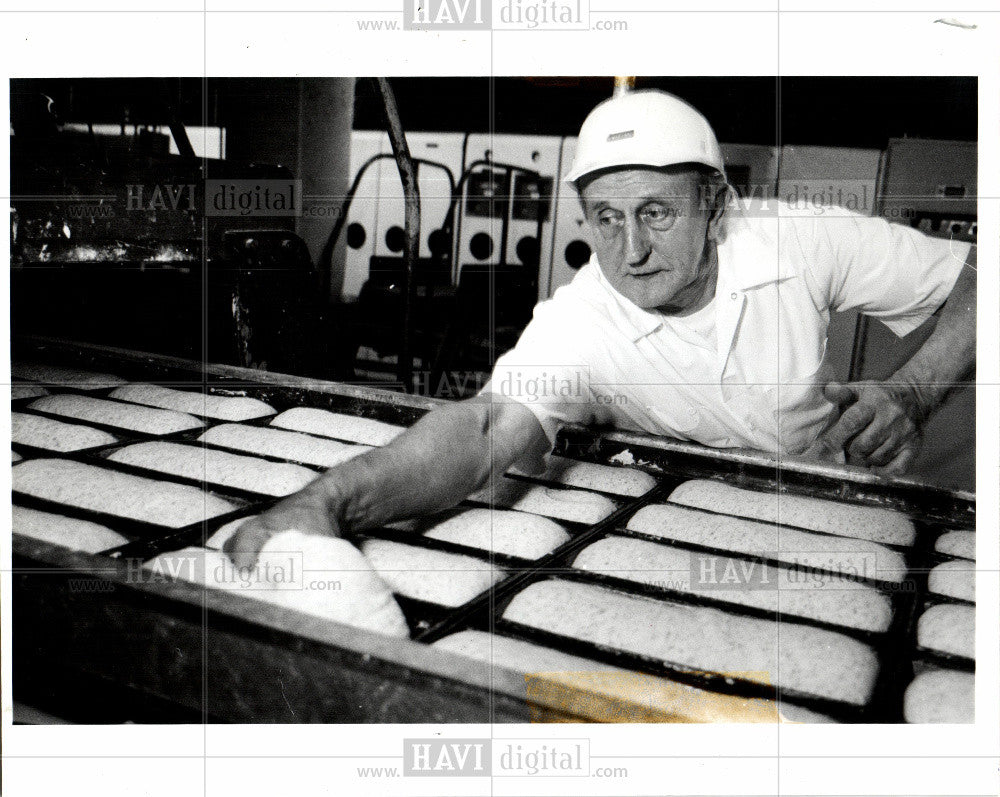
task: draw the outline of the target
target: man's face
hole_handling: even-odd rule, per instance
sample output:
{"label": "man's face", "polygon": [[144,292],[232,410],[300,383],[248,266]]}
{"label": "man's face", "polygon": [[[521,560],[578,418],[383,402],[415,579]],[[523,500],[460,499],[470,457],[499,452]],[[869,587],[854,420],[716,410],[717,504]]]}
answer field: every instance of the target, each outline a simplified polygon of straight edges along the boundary
{"label": "man's face", "polygon": [[617,291],[642,309],[658,309],[670,313],[681,313],[688,309],[697,309],[708,291],[714,292],[715,260],[712,243],[717,235],[718,218],[700,201],[698,175],[695,171],[669,172],[646,168],[624,168],[599,175],[582,188],[581,195],[587,220],[593,229],[599,263],[605,276]]}

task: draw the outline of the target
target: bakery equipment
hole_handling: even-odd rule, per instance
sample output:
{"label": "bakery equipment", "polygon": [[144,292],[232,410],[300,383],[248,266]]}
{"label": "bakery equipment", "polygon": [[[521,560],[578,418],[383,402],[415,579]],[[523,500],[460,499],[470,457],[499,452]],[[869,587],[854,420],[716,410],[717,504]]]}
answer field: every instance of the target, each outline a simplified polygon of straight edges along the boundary
{"label": "bakery equipment", "polygon": [[109,147],[103,140],[63,134],[41,144],[12,137],[12,162],[11,291],[18,299],[10,305],[13,333],[55,335],[107,345],[128,345],[148,351],[195,358],[207,355],[212,361],[317,375],[329,373],[319,296],[319,279],[303,241],[293,232],[295,216],[220,214],[205,206],[226,198],[215,192],[236,184],[295,185],[290,172],[283,167],[215,160]]}
{"label": "bakery equipment", "polygon": [[533,136],[506,134],[469,134],[465,147],[465,169],[469,172],[463,197],[455,269],[491,267],[498,272],[525,273],[524,280],[512,281],[509,296],[497,295],[497,305],[526,304],[528,313],[536,301],[547,296],[543,287],[547,282],[550,269],[553,225],[552,200],[555,184],[559,180],[561,138],[553,136]]}
{"label": "bakery equipment", "polygon": [[[14,494],[15,503],[98,521],[132,540],[105,556],[84,554],[14,534],[13,670],[16,700],[33,705],[63,706],[67,712],[93,721],[116,712],[138,719],[257,722],[471,722],[569,719],[595,721],[642,716],[648,721],[677,721],[700,714],[683,703],[651,706],[594,695],[544,687],[544,680],[499,668],[488,674],[477,662],[428,647],[427,643],[464,629],[496,630],[637,673],[701,687],[729,702],[729,719],[739,719],[741,700],[767,701],[777,696],[773,687],[719,674],[693,672],[682,666],[522,628],[501,619],[503,608],[524,586],[543,578],[577,579],[663,600],[714,605],[712,601],[571,570],[570,564],[582,547],[607,535],[636,535],[625,528],[629,517],[645,504],[663,501],[677,483],[692,478],[719,479],[739,486],[796,493],[898,509],[915,520],[917,544],[901,551],[909,568],[903,588],[886,590],[895,611],[886,634],[845,633],[875,649],[881,667],[873,701],[859,708],[805,694],[783,694],[786,702],[844,721],[901,721],[903,690],[922,659],[915,642],[916,613],[927,597],[926,572],[943,558],[932,549],[943,529],[975,528],[975,495],[935,488],[905,479],[884,479],[856,468],[770,459],[753,453],[717,451],[646,435],[568,427],[559,432],[555,453],[579,460],[640,468],[656,477],[658,485],[640,498],[610,497],[619,509],[594,525],[563,523],[571,539],[537,561],[493,555],[505,576],[496,588],[455,609],[400,598],[414,638],[396,641],[227,593],[206,592],[176,580],[144,581],[135,579],[136,565],[162,552],[199,544],[223,523],[260,511],[272,499],[249,493],[211,490],[240,507],[228,515],[177,530],[52,506]],[[279,411],[307,405],[408,426],[437,403],[431,399],[102,347],[35,338],[15,340],[13,359],[69,364],[142,382],[259,398]],[[482,551],[385,527],[352,536],[355,541],[377,537],[485,559]],[[104,467],[129,468],[108,462],[103,449],[65,456]],[[202,430],[155,438],[191,442]],[[744,609],[735,614],[767,620],[759,610]],[[41,452],[15,447],[30,461]],[[131,433],[120,444],[151,438]],[[52,392],[72,392],[72,386],[50,385]],[[749,560],[770,561],[765,551]],[[12,403],[21,412],[30,399]],[[268,426],[268,417],[247,423]]]}
{"label": "bakery equipment", "polygon": [[350,160],[351,180],[356,186],[348,211],[345,234],[346,248],[344,272],[340,295],[345,300],[356,300],[368,276],[371,260],[374,255],[378,225],[379,193],[383,170],[390,171],[391,165],[387,159],[377,157],[389,153],[388,135],[384,132],[369,130],[352,131]]}
{"label": "bakery equipment", "polygon": [[[569,283],[580,269],[590,260],[593,249],[591,235],[575,187],[559,179],[555,192],[554,225],[551,267],[548,282],[539,286],[545,290],[544,298],[549,297],[560,287]],[[561,161],[564,170],[573,160],[576,146],[576,137],[567,137],[562,140]]]}

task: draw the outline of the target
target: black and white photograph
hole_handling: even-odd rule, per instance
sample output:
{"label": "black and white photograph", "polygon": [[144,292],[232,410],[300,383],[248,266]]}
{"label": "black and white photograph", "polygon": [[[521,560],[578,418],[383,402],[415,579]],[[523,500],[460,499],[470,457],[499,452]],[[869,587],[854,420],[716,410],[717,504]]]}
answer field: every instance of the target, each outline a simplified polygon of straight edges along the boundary
{"label": "black and white photograph", "polygon": [[[736,34],[729,14],[545,3],[434,0],[390,10],[245,14],[286,49],[254,73],[235,27],[244,10],[181,13],[206,49],[182,67],[125,60],[113,71],[63,57],[46,69],[8,67],[10,498],[3,576],[3,779],[11,794],[43,793],[73,782],[82,794],[256,794],[280,790],[322,794],[990,794],[998,783],[997,341],[997,73],[970,67],[996,15],[778,14],[780,26],[871,20],[887,32],[898,17],[919,31],[881,71],[843,58],[796,70],[807,47],[767,70],[743,52],[700,72],[673,50],[630,57],[630,36],[648,44],[653,24],[698,52],[693,32]],[[322,22],[359,51],[324,51],[325,70],[289,43]],[[132,784],[99,773],[128,762],[177,769]],[[938,44],[934,69],[900,69],[924,37]],[[1,13],[41,35],[59,15]],[[214,61],[209,27],[235,25]],[[129,15],[149,37],[160,11]]]}

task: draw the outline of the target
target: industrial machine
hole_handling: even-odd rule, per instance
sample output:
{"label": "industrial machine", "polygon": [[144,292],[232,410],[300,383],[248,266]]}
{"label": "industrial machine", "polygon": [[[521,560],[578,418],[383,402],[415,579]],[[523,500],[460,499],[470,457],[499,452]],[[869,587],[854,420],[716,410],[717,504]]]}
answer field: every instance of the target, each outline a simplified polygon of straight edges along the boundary
{"label": "industrial machine", "polygon": [[[415,159],[421,207],[421,226],[420,259],[427,261],[427,268],[438,268],[441,273],[434,276],[432,281],[438,284],[451,284],[451,236],[448,227],[457,184],[461,177],[463,150],[466,135],[454,133],[407,132],[406,137],[411,156]],[[404,219],[403,194],[398,175],[389,163],[390,170],[380,173],[377,200],[378,205],[375,240],[375,271],[385,270],[391,272],[393,263],[401,258]],[[387,137],[384,136],[384,151],[389,152]]]}
{"label": "industrial machine", "polygon": [[[592,253],[592,240],[576,190],[571,186],[559,179],[555,199],[555,218],[550,276],[546,288],[546,296],[552,296],[558,288],[570,282],[578,271],[590,260]],[[576,145],[576,137],[563,138],[561,154],[561,169],[564,173],[573,161]]]}
{"label": "industrial machine", "polygon": [[392,162],[377,156],[389,153],[388,137],[383,131],[352,131],[350,160],[351,180],[357,182],[356,190],[349,208],[345,233],[346,247],[344,274],[340,296],[346,301],[353,301],[357,299],[369,274],[371,261],[374,256],[378,229],[379,193],[382,182],[381,171],[393,169]]}
{"label": "industrial machine", "polygon": [[236,185],[255,203],[254,186],[288,187],[290,201],[295,201],[293,175],[283,167],[195,157],[181,125],[172,125],[171,132],[186,154],[170,155],[167,135],[140,130],[131,135],[101,136],[53,127],[40,135],[15,115],[11,149],[12,172],[11,185],[11,323],[14,334],[45,334],[217,362],[331,377],[319,277],[288,213],[242,215],[236,204]]}
{"label": "industrial machine", "polygon": [[552,194],[560,172],[560,139],[556,137],[494,134],[470,134],[466,142],[465,168],[467,172],[462,200],[462,209],[455,266],[459,284],[466,267],[470,266],[469,277],[488,265],[506,286],[506,296],[497,295],[497,302],[506,305],[495,309],[506,315],[528,317],[535,302],[546,295],[543,286],[550,268],[553,226]]}

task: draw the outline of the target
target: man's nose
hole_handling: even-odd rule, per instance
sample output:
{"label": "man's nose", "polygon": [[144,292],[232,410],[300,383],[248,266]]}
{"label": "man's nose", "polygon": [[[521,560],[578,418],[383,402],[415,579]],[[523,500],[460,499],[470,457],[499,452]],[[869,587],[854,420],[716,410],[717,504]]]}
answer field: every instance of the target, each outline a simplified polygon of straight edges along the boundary
{"label": "man's nose", "polygon": [[625,257],[627,265],[634,266],[642,265],[651,254],[651,246],[644,228],[637,219],[626,219],[624,232],[625,236]]}

